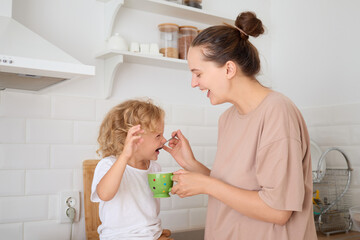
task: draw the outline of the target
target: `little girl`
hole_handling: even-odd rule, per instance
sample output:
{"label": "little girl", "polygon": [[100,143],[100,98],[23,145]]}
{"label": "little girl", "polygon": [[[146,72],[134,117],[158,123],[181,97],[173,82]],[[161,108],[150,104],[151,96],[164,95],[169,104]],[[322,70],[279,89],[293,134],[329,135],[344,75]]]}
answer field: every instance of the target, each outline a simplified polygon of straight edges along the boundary
{"label": "little girl", "polygon": [[150,101],[128,100],[114,107],[106,116],[101,125],[98,139],[99,145],[98,152],[103,158],[96,167],[92,184],[91,202],[99,202],[99,214],[102,224],[97,228],[101,240],[134,239],[145,240],[168,239],[171,234],[169,230],[162,230],[161,221],[159,217],[160,205],[159,199],[154,199],[146,178],[148,173],[161,171],[160,165],[152,160],[157,160],[160,151],[167,139],[163,138],[164,126],[164,111]]}

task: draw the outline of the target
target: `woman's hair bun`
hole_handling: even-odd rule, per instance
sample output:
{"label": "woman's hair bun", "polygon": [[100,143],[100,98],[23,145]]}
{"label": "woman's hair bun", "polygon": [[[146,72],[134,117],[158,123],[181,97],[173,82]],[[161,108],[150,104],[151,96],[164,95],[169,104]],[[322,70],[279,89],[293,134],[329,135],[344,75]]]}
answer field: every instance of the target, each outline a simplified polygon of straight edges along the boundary
{"label": "woman's hair bun", "polygon": [[256,14],[252,12],[243,12],[237,16],[235,23],[236,26],[241,29],[249,35],[249,36],[258,37],[259,35],[264,33],[264,28],[262,24],[262,21],[256,17]]}

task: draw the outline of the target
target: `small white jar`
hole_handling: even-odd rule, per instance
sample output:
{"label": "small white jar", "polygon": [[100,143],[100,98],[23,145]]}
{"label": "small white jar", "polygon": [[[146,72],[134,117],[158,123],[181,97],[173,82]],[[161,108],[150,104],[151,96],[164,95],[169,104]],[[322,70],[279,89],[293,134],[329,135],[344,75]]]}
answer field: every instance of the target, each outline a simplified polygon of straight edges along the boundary
{"label": "small white jar", "polygon": [[117,50],[126,51],[128,50],[128,46],[124,38],[120,36],[120,34],[119,33],[115,33],[114,35],[109,38],[108,43],[107,45],[108,49],[113,49]]}

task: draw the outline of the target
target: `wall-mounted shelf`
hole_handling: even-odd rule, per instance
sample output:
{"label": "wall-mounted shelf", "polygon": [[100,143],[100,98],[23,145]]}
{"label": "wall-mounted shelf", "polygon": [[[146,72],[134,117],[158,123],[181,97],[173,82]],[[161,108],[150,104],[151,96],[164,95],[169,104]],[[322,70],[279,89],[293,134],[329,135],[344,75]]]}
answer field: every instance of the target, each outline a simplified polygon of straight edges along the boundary
{"label": "wall-mounted shelf", "polygon": [[121,7],[131,8],[163,15],[185,19],[210,25],[219,25],[225,22],[231,24],[235,23],[233,19],[216,14],[210,11],[205,10],[187,6],[163,0],[97,0],[100,1],[105,2],[105,23],[107,28],[106,33],[106,38],[110,37],[113,29],[115,19],[118,12]]}
{"label": "wall-mounted shelf", "polygon": [[123,55],[123,62],[140,64],[156,66],[170,68],[185,70],[187,69],[187,61],[182,59],[178,59],[165,57],[158,55],[147,54],[135,53],[127,51],[121,51],[113,49],[112,49],[101,52],[96,57],[96,58],[105,59],[109,59],[119,55]]}
{"label": "wall-mounted shelf", "polygon": [[168,68],[185,70],[188,69],[187,61],[186,60],[170,58],[161,56],[155,56],[150,54],[132,53],[133,52],[115,50],[111,49],[112,50],[107,50],[102,52],[97,55],[97,58],[105,60],[104,81],[104,93],[106,98],[110,97],[113,84],[113,80],[115,76],[116,70],[120,64],[125,63],[132,63],[148,65],[159,67],[163,67]]}
{"label": "wall-mounted shelf", "polygon": [[[170,2],[163,0],[97,0],[105,3],[105,40],[109,38],[112,34],[113,28],[117,14],[121,7],[129,8],[159,14],[161,15],[175,17],[210,25],[219,25],[225,22],[233,25],[234,20],[208,11]],[[179,59],[148,55],[123,51],[113,50],[105,50],[97,55],[96,58],[104,59],[105,63],[104,90],[104,97],[106,98],[110,97],[112,89],[114,76],[119,64],[126,62],[177,69],[188,70],[187,61]]]}

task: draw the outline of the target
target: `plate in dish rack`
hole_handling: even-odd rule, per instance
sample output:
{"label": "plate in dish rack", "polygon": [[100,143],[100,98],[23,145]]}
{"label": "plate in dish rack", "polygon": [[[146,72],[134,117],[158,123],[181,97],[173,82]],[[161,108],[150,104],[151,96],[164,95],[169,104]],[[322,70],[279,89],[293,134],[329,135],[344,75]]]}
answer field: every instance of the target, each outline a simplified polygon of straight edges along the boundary
{"label": "plate in dish rack", "polygon": [[311,155],[312,165],[312,172],[313,182],[320,182],[323,178],[325,176],[326,168],[326,163],[325,158],[322,162],[320,167],[320,171],[319,173],[317,172],[318,168],[318,165],[322,152],[320,148],[314,141],[310,140]]}

